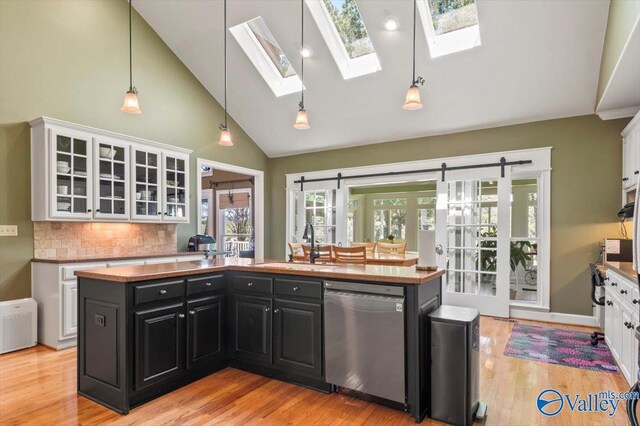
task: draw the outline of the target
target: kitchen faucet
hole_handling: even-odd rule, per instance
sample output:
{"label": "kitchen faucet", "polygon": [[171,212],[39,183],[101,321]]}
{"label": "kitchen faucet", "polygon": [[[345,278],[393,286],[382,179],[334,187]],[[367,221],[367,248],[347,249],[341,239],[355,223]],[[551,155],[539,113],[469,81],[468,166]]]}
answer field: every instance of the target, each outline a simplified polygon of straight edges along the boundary
{"label": "kitchen faucet", "polygon": [[302,238],[307,241],[310,233],[311,245],[310,249],[309,258],[311,264],[314,264],[316,259],[320,257],[319,250],[319,245],[316,252],[314,229],[312,224],[308,223],[305,227],[304,233]]}

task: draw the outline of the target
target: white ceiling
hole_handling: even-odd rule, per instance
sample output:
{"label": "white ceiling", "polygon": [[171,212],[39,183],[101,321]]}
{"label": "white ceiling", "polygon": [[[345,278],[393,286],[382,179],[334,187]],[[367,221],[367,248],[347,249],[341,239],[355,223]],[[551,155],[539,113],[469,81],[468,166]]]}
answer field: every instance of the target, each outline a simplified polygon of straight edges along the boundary
{"label": "white ceiling", "polygon": [[[424,109],[408,112],[401,108],[406,90],[411,82],[411,27],[413,6],[411,0],[359,0],[358,5],[381,63],[382,71],[349,80],[343,79],[309,12],[305,10],[305,43],[313,48],[313,57],[305,61],[305,103],[311,126],[310,131],[293,130],[299,94],[276,97],[232,36],[228,32],[228,108],[231,115],[264,151],[271,157],[533,121],[593,113],[609,5],[609,1],[477,0],[482,43],[480,47],[431,60],[419,18],[417,38],[417,73],[427,80],[421,91]],[[139,0],[134,3],[135,8],[218,101],[223,101],[222,0]],[[294,67],[299,71],[300,1],[284,0],[228,0],[228,28],[261,15]],[[384,18],[390,14],[397,17],[401,27],[395,32],[387,32],[383,26]]]}

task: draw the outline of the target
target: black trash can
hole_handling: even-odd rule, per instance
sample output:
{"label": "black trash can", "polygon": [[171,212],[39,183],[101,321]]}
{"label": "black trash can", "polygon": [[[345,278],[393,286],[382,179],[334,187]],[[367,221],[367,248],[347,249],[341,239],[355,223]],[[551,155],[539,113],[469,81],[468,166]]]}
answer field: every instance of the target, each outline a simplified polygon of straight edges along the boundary
{"label": "black trash can", "polygon": [[431,418],[452,424],[469,426],[473,424],[474,415],[478,407],[479,401],[479,310],[472,308],[468,308],[443,305],[429,314],[431,326]]}

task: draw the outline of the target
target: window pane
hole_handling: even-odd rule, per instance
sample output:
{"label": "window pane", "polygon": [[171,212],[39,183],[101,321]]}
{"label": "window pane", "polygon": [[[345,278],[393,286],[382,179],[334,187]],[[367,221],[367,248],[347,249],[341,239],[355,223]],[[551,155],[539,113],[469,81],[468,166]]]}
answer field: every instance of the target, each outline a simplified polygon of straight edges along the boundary
{"label": "window pane", "polygon": [[436,203],[436,196],[434,195],[432,196],[418,197],[417,200],[417,204],[420,205],[435,205]]}
{"label": "window pane", "polygon": [[331,19],[350,58],[352,59],[376,52],[369,37],[355,0],[323,0],[324,4]]}
{"label": "window pane", "polygon": [[515,238],[537,238],[537,222],[538,218],[537,214],[538,194],[538,190],[537,179],[512,180],[511,215],[512,213],[511,232],[511,236]]}
{"label": "window pane", "polygon": [[390,233],[394,236],[395,239],[406,239],[406,209],[395,209],[390,211],[391,225]]}
{"label": "window pane", "polygon": [[538,302],[538,243],[535,241],[521,241],[511,241],[510,258],[510,292],[511,300]]}
{"label": "window pane", "polygon": [[430,209],[418,209],[418,230],[431,230],[435,229],[435,222],[436,208]]}
{"label": "window pane", "polygon": [[476,25],[478,24],[475,0],[428,0],[435,33],[437,35],[443,34]]}
{"label": "window pane", "polygon": [[407,199],[405,198],[391,198],[389,199],[375,199],[374,202],[374,206],[379,207],[387,207],[402,206],[406,206],[407,204]]}
{"label": "window pane", "polygon": [[297,74],[296,73],[289,61],[262,18],[259,17],[247,22],[247,24],[260,45],[271,61],[277,69],[283,78],[286,78]]}
{"label": "window pane", "polygon": [[385,239],[388,234],[389,226],[388,216],[389,212],[388,210],[374,210],[374,240],[378,240]]}

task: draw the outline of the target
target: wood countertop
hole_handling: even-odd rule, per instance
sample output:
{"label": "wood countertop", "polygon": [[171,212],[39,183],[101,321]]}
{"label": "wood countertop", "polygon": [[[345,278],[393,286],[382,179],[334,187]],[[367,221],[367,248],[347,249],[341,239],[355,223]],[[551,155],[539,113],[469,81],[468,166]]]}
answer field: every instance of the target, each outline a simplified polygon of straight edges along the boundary
{"label": "wood countertop", "polygon": [[638,282],[638,275],[637,271],[633,269],[633,265],[632,262],[605,262],[604,264],[605,268],[611,269],[621,275],[625,278],[637,284]]}
{"label": "wood countertop", "polygon": [[175,253],[156,254],[133,256],[109,257],[87,258],[56,259],[47,259],[33,258],[31,262],[48,263],[58,264],[81,263],[98,262],[121,261],[141,259],[146,259],[170,257],[175,257],[201,255],[204,256],[204,252],[173,252]]}
{"label": "wood countertop", "polygon": [[327,278],[344,279],[403,284],[422,284],[444,275],[444,271],[440,270],[433,272],[416,271],[415,266],[409,266],[367,265],[290,263],[274,260],[262,260],[227,258],[196,261],[123,267],[106,268],[76,271],[75,275],[79,277],[126,283],[210,273],[222,272],[227,270],[309,276]]}

